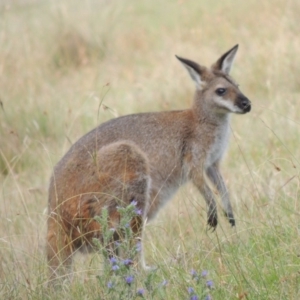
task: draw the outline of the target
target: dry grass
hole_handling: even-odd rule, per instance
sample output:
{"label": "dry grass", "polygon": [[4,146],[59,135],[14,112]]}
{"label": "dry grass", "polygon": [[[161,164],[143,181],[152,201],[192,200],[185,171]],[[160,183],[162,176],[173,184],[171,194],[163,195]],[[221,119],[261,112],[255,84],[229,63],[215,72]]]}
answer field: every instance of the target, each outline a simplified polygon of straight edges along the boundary
{"label": "dry grass", "polygon": [[231,145],[223,164],[224,174],[228,182],[238,221],[236,231],[230,229],[223,217],[215,234],[206,232],[206,218],[204,201],[191,186],[184,187],[174,200],[147,229],[147,257],[149,261],[159,265],[162,272],[170,281],[166,297],[170,299],[186,299],[188,282],[185,274],[191,269],[209,269],[215,282],[214,299],[299,299],[299,173],[300,85],[300,45],[299,26],[300,4],[298,0],[250,1],[165,1],[156,5],[151,1],[23,1],[0,1],[0,263],[0,299],[97,298],[93,276],[97,264],[86,265],[93,259],[87,258],[77,265],[78,281],[55,294],[45,289],[46,275],[44,252],[47,197],[47,187],[52,167],[76,140],[99,123],[115,116],[138,112],[184,108],[190,105],[194,88],[186,73],[174,58],[174,53],[191,58],[208,66],[222,53],[238,42],[240,47],[232,75],[240,83],[242,91],[253,101],[253,111],[248,116],[233,116]]}

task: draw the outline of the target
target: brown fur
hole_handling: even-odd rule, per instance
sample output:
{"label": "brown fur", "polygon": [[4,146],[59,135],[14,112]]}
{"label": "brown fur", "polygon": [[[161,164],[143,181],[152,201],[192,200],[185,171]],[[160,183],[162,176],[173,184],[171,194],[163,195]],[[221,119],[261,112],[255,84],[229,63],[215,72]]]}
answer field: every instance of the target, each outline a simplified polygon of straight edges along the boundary
{"label": "brown fur", "polygon": [[[104,206],[108,208],[111,226],[116,227],[120,217],[116,209],[117,206],[127,206],[133,199],[138,202],[137,207],[143,211],[143,216],[134,219],[131,225],[137,237],[141,239],[143,222],[153,218],[161,207],[169,200],[181,185],[190,180],[194,183],[203,196],[208,206],[208,224],[215,229],[217,222],[217,213],[214,195],[206,181],[206,177],[215,185],[221,196],[224,210],[231,224],[235,224],[227,190],[219,170],[219,164],[228,142],[229,124],[229,113],[245,113],[250,111],[250,102],[240,91],[228,74],[237,49],[237,45],[225,54],[209,69],[186,59],[178,58],[188,70],[197,87],[193,105],[188,110],[137,114],[113,119],[96,128],[77,141],[55,167],[49,189],[49,207],[47,255],[52,276],[56,276],[59,271],[71,265],[71,253],[85,245],[91,245],[91,239],[95,237],[101,240],[101,227],[92,217],[100,214]],[[225,88],[227,93],[221,96],[216,93],[219,88]]]}
{"label": "brown fur", "polygon": [[[71,255],[76,249],[92,247],[92,238],[97,238],[101,240],[101,231],[100,224],[94,220],[94,216],[100,215],[103,207],[108,207],[110,227],[115,228],[119,221],[120,216],[116,209],[117,206],[128,206],[133,200],[137,201],[137,208],[145,211],[148,195],[149,177],[149,165],[147,157],[132,142],[120,141],[103,147],[97,152],[87,154],[85,161],[81,164],[68,160],[66,167],[68,171],[62,174],[56,168],[50,184],[49,195],[49,209],[50,215],[48,221],[47,251],[49,264],[54,277],[63,266],[69,267],[71,263]],[[131,225],[138,236],[141,229],[141,220],[134,218]]]}

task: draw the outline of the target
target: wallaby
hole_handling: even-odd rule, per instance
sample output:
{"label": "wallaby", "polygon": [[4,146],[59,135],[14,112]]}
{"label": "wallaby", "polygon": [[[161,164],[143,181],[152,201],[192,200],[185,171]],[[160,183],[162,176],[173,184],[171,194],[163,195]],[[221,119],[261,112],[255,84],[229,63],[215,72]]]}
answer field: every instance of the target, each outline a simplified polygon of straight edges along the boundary
{"label": "wallaby", "polygon": [[[161,207],[167,203],[178,189],[189,180],[193,182],[205,199],[208,209],[208,225],[214,229],[217,225],[217,212],[214,194],[207,183],[208,178],[221,195],[223,209],[232,226],[236,225],[228,193],[219,169],[220,161],[227,147],[230,132],[229,119],[230,113],[244,114],[251,110],[251,102],[241,92],[229,73],[239,45],[237,45],[221,56],[209,69],[192,61],[176,56],[186,68],[196,85],[196,90],[192,107],[186,110],[143,113],[124,116],[105,122],[79,139],[55,166],[49,189],[49,210],[47,244],[48,261],[52,279],[66,267],[70,267],[73,253],[85,245],[92,244],[92,237],[101,238],[100,224],[93,219],[100,214],[105,206],[108,210],[110,227],[117,226],[120,216],[116,206],[127,206],[133,201],[142,213],[132,220],[131,226],[136,238],[141,240],[144,223],[154,218]],[[146,267],[142,257],[141,264]],[[115,235],[115,239],[121,238]]]}

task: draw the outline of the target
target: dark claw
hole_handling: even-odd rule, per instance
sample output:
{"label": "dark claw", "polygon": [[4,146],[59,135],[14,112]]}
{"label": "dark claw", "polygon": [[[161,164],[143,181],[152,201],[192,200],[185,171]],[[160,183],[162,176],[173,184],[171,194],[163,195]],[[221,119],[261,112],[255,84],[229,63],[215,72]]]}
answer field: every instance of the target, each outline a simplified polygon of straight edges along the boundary
{"label": "dark claw", "polygon": [[208,231],[209,230],[211,230],[212,234],[214,231],[215,233],[216,227],[213,227],[209,225]]}
{"label": "dark claw", "polygon": [[216,228],[218,223],[217,216],[216,214],[213,214],[209,216],[208,219],[207,223],[208,223],[209,228],[211,228],[214,232]]}
{"label": "dark claw", "polygon": [[234,218],[230,218],[229,221],[229,222],[233,228],[235,225],[235,219]]}
{"label": "dark claw", "polygon": [[228,218],[229,222],[233,228],[235,225],[235,220],[233,214],[226,214],[225,212],[225,216]]}

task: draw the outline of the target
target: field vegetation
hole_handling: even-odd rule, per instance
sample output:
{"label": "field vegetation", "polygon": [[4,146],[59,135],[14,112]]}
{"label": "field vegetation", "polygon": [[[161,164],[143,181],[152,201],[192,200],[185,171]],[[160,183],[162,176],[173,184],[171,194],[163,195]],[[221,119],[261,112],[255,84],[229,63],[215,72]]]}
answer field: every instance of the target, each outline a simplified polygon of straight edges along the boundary
{"label": "field vegetation", "polygon": [[[240,47],[232,72],[242,91],[253,103],[252,113],[242,116],[233,116],[231,143],[222,165],[223,173],[229,188],[237,222],[236,228],[231,228],[219,209],[219,225],[215,232],[207,231],[205,202],[192,185],[186,185],[146,229],[144,248],[147,262],[158,267],[151,275],[137,270],[123,289],[131,287],[130,298],[143,297],[147,299],[230,299],[300,299],[300,155],[300,37],[299,32],[300,0],[201,1],[183,0],[148,1],[86,0],[59,1],[41,0],[0,0],[0,299],[118,299],[101,280],[105,262],[100,252],[86,256],[76,255],[73,281],[64,283],[58,290],[47,287],[47,267],[45,255],[45,243],[48,182],[54,165],[77,139],[100,123],[114,117],[137,112],[183,109],[190,106],[195,86],[174,55],[188,57],[208,67],[223,53],[238,43]],[[146,287],[152,285],[158,288],[156,294]]]}

